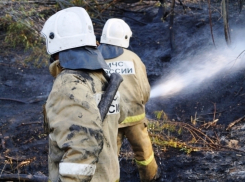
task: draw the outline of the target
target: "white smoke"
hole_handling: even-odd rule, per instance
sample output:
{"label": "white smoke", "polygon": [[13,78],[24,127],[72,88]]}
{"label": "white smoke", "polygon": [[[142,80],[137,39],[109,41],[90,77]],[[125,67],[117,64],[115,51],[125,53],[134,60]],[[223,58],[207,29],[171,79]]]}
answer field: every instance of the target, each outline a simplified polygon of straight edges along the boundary
{"label": "white smoke", "polygon": [[196,54],[196,55],[180,61],[178,61],[182,63],[173,68],[167,76],[161,80],[161,82],[152,88],[150,98],[159,97],[169,97],[180,92],[181,90],[189,88],[188,93],[190,93],[195,90],[201,87],[204,87],[203,82],[208,81],[214,79],[218,79],[221,72],[229,74],[245,68],[245,61],[244,54],[240,54],[245,50],[245,39],[243,35],[241,35],[230,47],[228,47],[224,42],[221,47],[219,44],[216,49],[211,44],[212,49],[206,50],[204,52]]}

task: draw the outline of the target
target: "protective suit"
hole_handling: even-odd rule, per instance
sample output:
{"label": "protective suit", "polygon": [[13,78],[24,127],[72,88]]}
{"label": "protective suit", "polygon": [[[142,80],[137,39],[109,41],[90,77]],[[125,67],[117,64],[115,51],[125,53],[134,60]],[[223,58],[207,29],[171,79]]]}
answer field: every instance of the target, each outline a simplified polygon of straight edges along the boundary
{"label": "protective suit", "polygon": [[103,123],[101,121],[96,98],[102,94],[107,83],[100,71],[95,71],[88,73],[81,71],[65,70],[59,65],[58,60],[50,65],[51,74],[56,77],[52,90],[49,96],[45,107],[47,114],[46,118],[48,122],[50,130],[49,139],[50,143],[49,156],[49,175],[51,182],[60,180],[66,182],[73,181],[105,181],[114,182],[119,180],[119,167],[117,155],[117,146],[116,142],[118,123],[114,121],[120,122],[126,117],[122,117],[119,121],[120,111],[115,114],[107,115]]}
{"label": "protective suit", "polygon": [[[112,59],[106,59],[106,62],[110,68],[110,70],[105,70],[108,75],[115,72],[121,74],[124,80],[120,87],[120,93],[123,98],[129,109],[128,113],[128,117],[121,123],[119,127],[121,128],[138,124],[139,122],[144,123],[145,113],[145,105],[149,98],[150,92],[150,86],[147,77],[146,70],[145,66],[140,59],[136,54],[126,49],[123,49],[123,53],[117,57]],[[102,47],[107,45],[101,45]],[[103,56],[103,51],[102,54]]]}
{"label": "protective suit", "polygon": [[148,134],[147,127],[148,122],[145,116],[145,105],[149,98],[150,92],[150,86],[148,80],[145,66],[139,57],[135,53],[123,48],[127,48],[129,44],[129,38],[131,37],[132,33],[128,25],[122,20],[113,18],[108,20],[104,26],[101,38],[101,45],[98,47],[111,70],[106,70],[107,73],[110,74],[115,72],[121,74],[124,80],[119,89],[121,95],[128,107],[128,116],[119,126],[117,143],[119,152],[122,144],[123,138],[127,137],[135,154],[135,158],[139,171],[141,181],[145,182],[154,180],[158,178],[160,174],[160,170],[157,165],[155,160],[151,142]]}
{"label": "protective suit", "polygon": [[119,181],[119,166],[117,154],[117,133],[118,123],[124,120],[127,114],[122,105],[119,91],[114,99],[110,109],[103,122],[97,105],[100,101],[101,97],[108,85],[103,69],[109,69],[101,54],[97,49],[95,39],[92,23],[86,11],[83,8],[73,7],[59,11],[47,20],[41,32],[46,41],[47,52],[54,58],[58,56],[58,60],[54,61],[49,68],[51,75],[55,77],[54,83],[44,108],[44,115],[46,132],[49,134],[49,179],[53,182],[79,182],[83,181],[102,182],[112,182]]}

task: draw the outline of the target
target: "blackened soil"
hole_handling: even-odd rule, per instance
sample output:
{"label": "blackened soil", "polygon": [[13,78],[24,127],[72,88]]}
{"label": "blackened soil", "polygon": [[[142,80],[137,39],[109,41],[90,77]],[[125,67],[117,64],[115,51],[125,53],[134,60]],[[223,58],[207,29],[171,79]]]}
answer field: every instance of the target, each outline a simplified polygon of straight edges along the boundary
{"label": "blackened soil", "polygon": [[[2,143],[0,149],[0,163],[2,174],[18,173],[27,174],[34,174],[38,171],[47,175],[48,170],[47,167],[47,156],[48,152],[47,137],[43,132],[43,128],[42,105],[47,97],[48,91],[51,89],[52,77],[48,75],[47,69],[40,69],[28,66],[24,66],[12,60],[15,58],[6,56],[4,57],[0,57],[0,67],[1,65],[0,79],[0,134],[2,134]],[[22,161],[24,165],[20,165]]]}
{"label": "blackened soil", "polygon": [[[47,136],[43,134],[42,119],[42,106],[52,86],[53,78],[49,75],[47,67],[39,68],[32,66],[23,66],[20,56],[0,54],[0,169],[0,174],[39,174],[48,175],[48,143]],[[169,15],[165,22],[160,21],[161,14],[157,6],[138,13],[124,11],[119,17],[124,19],[132,28],[133,34],[130,49],[137,53],[142,59],[146,66],[149,79],[152,85],[172,68],[181,61],[180,57],[184,56],[188,52],[193,52],[203,46],[212,45],[210,33],[207,4],[188,4],[189,10],[184,14],[183,7],[177,4],[175,24],[175,50],[171,52],[169,38]],[[162,172],[162,177],[158,181],[175,182],[196,181],[201,182],[220,181],[235,182],[245,181],[245,156],[244,152],[245,136],[245,124],[242,118],[229,132],[224,129],[216,136],[213,128],[209,127],[210,135],[219,137],[225,146],[233,142],[232,146],[235,150],[207,151],[193,152],[188,155],[178,149],[168,148],[164,150],[160,147],[154,146],[155,156]],[[222,128],[226,128],[229,123],[244,116],[245,93],[244,84],[245,75],[243,70],[238,72],[220,77],[220,79],[204,83],[206,87],[191,94],[178,95],[172,98],[156,99],[151,99],[147,105],[147,115],[153,119],[155,110],[164,110],[171,120],[189,122],[191,117],[198,113],[198,120],[200,124],[218,119]],[[130,146],[126,139],[119,158],[121,169],[121,182],[139,182],[138,172]],[[223,29],[219,11],[213,11],[214,36],[222,34]],[[231,10],[231,24],[244,28],[244,12],[238,15],[235,8]]]}
{"label": "blackened soil", "polygon": [[[209,128],[206,134],[212,137],[219,138],[223,142],[224,146],[228,146],[237,150],[232,151],[227,148],[222,148],[221,151],[197,152],[193,152],[188,155],[177,149],[169,148],[165,151],[158,147],[154,146],[155,156],[162,171],[162,177],[159,181],[228,181],[245,181],[244,160],[244,152],[238,152],[244,150],[244,122],[243,118],[245,101],[244,95],[245,81],[244,69],[236,72],[221,72],[215,79],[205,81],[197,88],[188,93],[189,88],[178,94],[173,97],[157,98],[150,99],[146,106],[147,115],[151,118],[155,118],[154,111],[164,111],[170,120],[190,123],[191,118],[196,118],[199,125],[218,119],[217,128]],[[146,66],[149,80],[152,86],[165,77],[181,63],[185,58],[195,56],[198,50],[203,50],[207,48],[211,51],[210,47],[214,47],[211,39],[208,12],[208,5],[205,3],[186,3],[187,11],[183,13],[183,7],[177,5],[175,11],[175,19],[173,29],[174,35],[173,50],[170,46],[169,16],[163,21],[161,21],[161,9],[154,8],[144,12],[136,14],[131,12],[125,12],[124,20],[131,25],[133,33],[130,48],[139,55]],[[122,151],[120,163],[121,165],[121,181],[139,181],[137,170],[130,147],[125,139],[124,147],[126,151]],[[244,12],[237,14],[237,5],[230,3],[229,7],[230,13],[230,25],[235,33],[237,29],[245,29],[244,18]],[[221,46],[219,39],[223,40],[224,45],[223,21],[219,17],[221,15],[214,10],[212,12],[213,34],[216,42],[216,46]],[[239,119],[241,121],[230,130],[226,130],[227,125]],[[212,1],[214,9],[219,8],[219,3],[216,4]],[[231,145],[232,142],[239,142],[235,145]],[[127,164],[131,167],[122,167]],[[191,65],[186,64],[186,69]],[[125,159],[125,155],[130,157]],[[167,7],[166,11],[170,11]]]}

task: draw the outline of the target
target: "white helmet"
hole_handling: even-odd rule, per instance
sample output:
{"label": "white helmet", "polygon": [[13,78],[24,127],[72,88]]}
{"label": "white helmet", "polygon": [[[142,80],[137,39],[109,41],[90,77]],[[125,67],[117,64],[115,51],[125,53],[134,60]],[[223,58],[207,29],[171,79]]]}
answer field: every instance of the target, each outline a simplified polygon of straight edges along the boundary
{"label": "white helmet", "polygon": [[72,7],[60,11],[50,17],[45,23],[41,33],[46,39],[46,45],[48,54],[53,54],[60,51],[83,46],[96,46],[96,36],[95,38],[92,22],[87,12],[83,8],[79,7]]}
{"label": "white helmet", "polygon": [[102,33],[101,39],[101,43],[102,43],[119,46],[121,47],[128,48],[129,44],[129,40],[132,35],[132,32],[130,28],[126,22],[121,19],[113,18],[108,20],[104,26]]}

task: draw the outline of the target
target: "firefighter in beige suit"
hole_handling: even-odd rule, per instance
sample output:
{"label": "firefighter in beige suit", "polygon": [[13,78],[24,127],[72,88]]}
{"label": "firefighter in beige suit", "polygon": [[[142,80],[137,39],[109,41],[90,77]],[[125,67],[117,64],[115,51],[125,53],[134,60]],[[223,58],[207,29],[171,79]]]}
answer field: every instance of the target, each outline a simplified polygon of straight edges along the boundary
{"label": "firefighter in beige suit", "polygon": [[129,45],[129,40],[132,35],[130,28],[123,20],[114,18],[108,20],[104,26],[101,38],[101,44],[99,49],[110,68],[107,72],[109,74],[116,72],[121,74],[124,80],[122,84],[120,85],[119,90],[122,97],[128,106],[128,117],[119,125],[118,136],[118,153],[121,147],[124,136],[127,137],[135,154],[135,158],[139,171],[141,181],[147,182],[148,181],[153,181],[159,177],[160,173],[154,157],[151,141],[148,134],[147,127],[147,120],[145,116],[145,105],[149,98],[150,92],[150,86],[147,78],[146,69],[140,58],[134,53],[126,49]]}
{"label": "firefighter in beige suit", "polygon": [[100,52],[96,47],[96,41],[91,20],[84,8],[72,7],[60,11],[53,15],[46,22],[41,33],[46,39],[46,44],[48,52],[54,60],[49,67],[51,74],[56,78],[45,106],[45,119],[49,135],[49,181],[56,182],[60,181],[65,182],[85,182],[89,181],[96,182],[112,182],[119,181],[119,165],[117,155],[117,130],[119,120],[123,121],[125,117],[121,111],[120,98],[119,92],[114,101],[117,106],[117,111],[113,108],[109,110],[110,115],[107,115],[104,121],[102,121],[99,110],[97,106],[103,93],[108,83],[104,76],[104,70],[109,68],[106,64]]}

